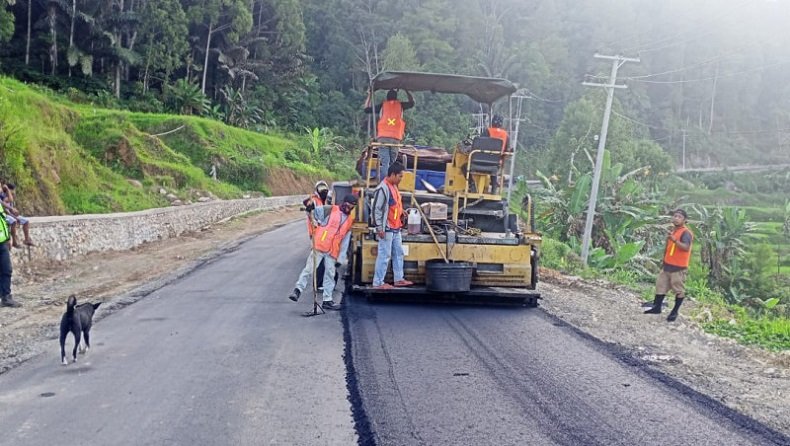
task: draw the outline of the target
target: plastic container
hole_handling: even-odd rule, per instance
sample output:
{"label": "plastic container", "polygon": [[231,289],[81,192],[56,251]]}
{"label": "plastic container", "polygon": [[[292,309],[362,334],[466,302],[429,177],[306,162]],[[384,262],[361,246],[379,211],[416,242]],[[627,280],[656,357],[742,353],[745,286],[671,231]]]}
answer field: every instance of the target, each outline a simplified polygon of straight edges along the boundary
{"label": "plastic container", "polygon": [[408,215],[407,220],[407,231],[409,235],[421,234],[421,226],[422,220],[418,210],[414,208],[411,208],[407,210]]}
{"label": "plastic container", "polygon": [[473,271],[473,265],[468,262],[455,262],[447,263],[442,259],[433,259],[426,262],[426,286],[427,290],[435,292],[454,293],[461,293],[470,291]]}

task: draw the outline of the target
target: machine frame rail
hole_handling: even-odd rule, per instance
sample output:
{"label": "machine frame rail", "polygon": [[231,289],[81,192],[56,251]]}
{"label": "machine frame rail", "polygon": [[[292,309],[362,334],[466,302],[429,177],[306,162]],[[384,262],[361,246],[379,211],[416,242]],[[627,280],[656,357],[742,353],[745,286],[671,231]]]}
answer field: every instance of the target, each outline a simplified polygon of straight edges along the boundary
{"label": "machine frame rail", "polygon": [[536,308],[541,297],[539,292],[522,288],[498,287],[472,287],[469,292],[459,293],[439,293],[427,290],[426,286],[415,286],[380,290],[371,286],[355,285],[350,288],[352,292],[364,295],[370,300],[400,302],[408,301],[421,302],[434,302],[485,305],[522,305]]}

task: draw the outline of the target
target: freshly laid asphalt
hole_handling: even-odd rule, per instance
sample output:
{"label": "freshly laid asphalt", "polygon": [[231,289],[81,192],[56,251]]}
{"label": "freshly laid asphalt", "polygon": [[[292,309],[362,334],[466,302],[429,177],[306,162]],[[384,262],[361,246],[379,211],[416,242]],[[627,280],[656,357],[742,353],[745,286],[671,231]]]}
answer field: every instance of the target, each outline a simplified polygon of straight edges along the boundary
{"label": "freshly laid asphalt", "polygon": [[51,352],[34,358],[0,376],[0,445],[94,444],[99,445],[563,445],[741,445],[790,444],[788,438],[742,416],[557,321],[538,309],[370,303],[358,296],[347,299],[344,310],[309,319],[301,315],[312,308],[309,295],[295,304],[286,299],[308,253],[301,221],[264,234],[220,255],[134,304],[99,319],[92,332],[93,349],[76,364],[60,366],[58,340],[51,340]]}

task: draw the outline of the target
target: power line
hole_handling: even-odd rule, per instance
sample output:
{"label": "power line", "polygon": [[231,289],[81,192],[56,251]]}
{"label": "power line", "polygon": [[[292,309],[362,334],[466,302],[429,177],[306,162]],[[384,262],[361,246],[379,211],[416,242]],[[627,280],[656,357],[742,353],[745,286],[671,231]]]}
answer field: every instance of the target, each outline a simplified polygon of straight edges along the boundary
{"label": "power line", "polygon": [[627,77],[626,80],[630,80],[636,82],[656,84],[675,84],[697,82],[737,76],[743,74],[759,71],[788,63],[790,60],[785,60],[780,62],[779,62],[733,73],[710,77],[702,78],[671,81],[659,81],[645,80],[634,77]]}
{"label": "power line", "polygon": [[667,131],[674,131],[674,130],[661,127],[657,127],[637,120],[617,112],[613,110],[612,113],[621,118],[626,120],[643,126],[651,129]]}

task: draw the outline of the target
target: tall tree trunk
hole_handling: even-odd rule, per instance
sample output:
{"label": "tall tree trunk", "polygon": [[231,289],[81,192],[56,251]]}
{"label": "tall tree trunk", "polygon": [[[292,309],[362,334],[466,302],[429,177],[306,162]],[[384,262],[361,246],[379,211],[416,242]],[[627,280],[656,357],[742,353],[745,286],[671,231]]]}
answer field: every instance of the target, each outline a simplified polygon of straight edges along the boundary
{"label": "tall tree trunk", "polygon": [[32,10],[32,0],[28,0],[27,19],[27,26],[26,45],[25,62],[26,66],[29,65],[30,53],[31,32]]}
{"label": "tall tree trunk", "polygon": [[[70,53],[73,50],[74,42],[74,33],[76,16],[77,8],[77,0],[72,0],[72,6],[70,22],[70,28],[69,45],[68,49]],[[71,78],[71,63],[69,62],[68,74]]]}
{"label": "tall tree trunk", "polygon": [[58,63],[57,34],[56,19],[56,7],[54,4],[50,4],[48,8],[48,24],[49,24],[52,41],[49,52],[51,65],[51,75],[55,76]]}
{"label": "tall tree trunk", "polygon": [[719,72],[719,65],[717,62],[713,83],[711,102],[710,109],[710,118],[708,130],[708,135],[712,134],[712,130],[714,123],[714,109],[716,93],[717,83]]}
{"label": "tall tree trunk", "polygon": [[122,64],[121,64],[120,60],[116,63],[115,72],[115,78],[114,93],[116,98],[120,99],[120,88],[122,68]]}
{"label": "tall tree trunk", "polygon": [[207,76],[209,58],[209,54],[210,46],[213,30],[213,24],[210,20],[209,24],[205,52],[204,63],[202,77],[202,81],[201,92],[205,95]]}
{"label": "tall tree trunk", "polygon": [[146,62],[143,79],[143,95],[147,94],[149,81],[150,57],[149,56],[146,60]]}

